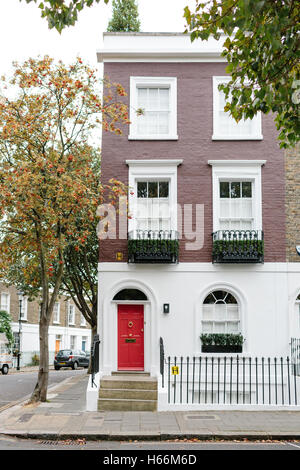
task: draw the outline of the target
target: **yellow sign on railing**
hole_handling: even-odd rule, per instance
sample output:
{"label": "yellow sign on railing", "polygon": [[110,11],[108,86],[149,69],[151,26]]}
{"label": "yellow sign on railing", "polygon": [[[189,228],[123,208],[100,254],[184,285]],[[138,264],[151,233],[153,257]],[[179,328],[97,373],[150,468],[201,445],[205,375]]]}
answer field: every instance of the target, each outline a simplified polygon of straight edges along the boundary
{"label": "yellow sign on railing", "polygon": [[172,366],[171,370],[172,368],[172,375],[178,375],[179,373],[179,367],[177,366]]}

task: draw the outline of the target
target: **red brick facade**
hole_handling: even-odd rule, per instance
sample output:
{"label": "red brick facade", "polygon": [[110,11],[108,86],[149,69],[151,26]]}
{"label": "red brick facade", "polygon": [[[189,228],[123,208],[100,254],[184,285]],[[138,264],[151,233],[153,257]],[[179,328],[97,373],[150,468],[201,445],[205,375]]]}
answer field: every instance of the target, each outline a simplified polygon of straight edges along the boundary
{"label": "red brick facade", "polygon": [[[213,97],[212,76],[225,76],[225,63],[146,63],[136,62],[134,63],[105,63],[104,72],[111,80],[121,83],[129,93],[129,81],[131,76],[177,77],[177,123],[178,141],[128,141],[128,128],[121,137],[104,132],[102,146],[102,173],[104,182],[114,177],[126,183],[128,182],[128,168],[125,159],[183,159],[183,164],[178,167],[178,204],[205,204],[205,238],[204,247],[198,251],[186,251],[184,247],[185,241],[181,239],[179,262],[211,262],[212,232],[212,169],[207,160],[227,159],[248,160],[267,160],[266,165],[262,167],[262,217],[265,242],[265,262],[286,262],[285,205],[285,185],[284,180],[285,170],[284,153],[279,148],[276,138],[276,131],[272,116],[262,116],[263,141],[212,141],[213,125]],[[107,240],[100,243],[100,262],[116,261],[116,252],[122,252],[124,256],[123,261],[127,260],[127,240]]]}

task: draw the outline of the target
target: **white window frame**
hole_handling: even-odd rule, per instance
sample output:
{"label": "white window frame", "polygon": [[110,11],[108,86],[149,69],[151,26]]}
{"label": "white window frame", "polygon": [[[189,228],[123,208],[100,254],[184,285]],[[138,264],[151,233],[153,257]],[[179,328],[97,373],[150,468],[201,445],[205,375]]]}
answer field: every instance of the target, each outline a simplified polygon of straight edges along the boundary
{"label": "white window frame", "polygon": [[[237,298],[228,290],[225,288],[223,289],[215,289],[211,291],[207,295],[204,299],[202,305],[201,328],[201,333],[206,334],[212,334],[217,333],[215,330],[216,324],[221,323],[225,323],[225,329],[224,334],[242,334],[241,313],[241,308]],[[221,305],[226,305],[224,317],[222,318],[218,318],[214,315],[212,319],[204,319],[204,311],[207,306],[211,306],[215,314],[216,307],[214,306],[218,303],[216,302],[213,304],[205,304],[204,302],[207,296],[221,290],[227,293],[232,295],[236,300],[236,304],[226,303],[224,304],[220,302]],[[231,318],[228,312],[229,309],[227,305],[231,306],[232,305],[237,306],[238,315],[238,319]],[[203,331],[203,323],[211,323],[213,332],[209,333]],[[234,333],[228,330],[228,325],[235,322],[238,326],[238,331]]]}
{"label": "white window frame", "polygon": [[[57,305],[58,307],[57,306],[57,311],[55,312],[54,308],[53,311],[53,323],[56,324],[60,324],[60,302],[55,302],[54,307]],[[56,314],[56,319],[55,317]]]}
{"label": "white window frame", "polygon": [[181,164],[184,160],[126,160],[126,162],[129,167],[129,191],[128,202],[129,214],[133,217],[128,220],[128,233],[137,229],[134,215],[136,212],[137,188],[137,182],[144,180],[158,181],[160,180],[169,181],[170,216],[170,230],[177,231],[177,166]]}
{"label": "white window frame", "polygon": [[86,320],[84,316],[83,315],[82,313],[81,315],[81,319],[80,326],[81,326],[85,327],[86,325]]}
{"label": "white window frame", "polygon": [[[74,304],[73,304],[69,302],[68,305],[68,325],[75,325],[75,308]],[[72,320],[71,322],[70,320],[70,314],[71,308],[73,309]]]}
{"label": "white window frame", "polygon": [[[70,335],[70,349],[74,351],[75,350],[77,349],[77,339],[76,335]],[[74,341],[74,345],[72,347],[72,337]]]}
{"label": "white window frame", "polygon": [[[88,338],[88,336],[82,336],[81,339],[81,350],[85,352],[87,352]],[[83,342],[85,342],[85,349],[82,348]]]}
{"label": "white window frame", "polygon": [[[229,135],[225,135],[221,133],[219,121],[219,101],[220,91],[218,87],[221,83],[225,83],[230,81],[231,77],[225,76],[213,76],[213,131],[212,140],[263,140],[262,130],[261,117],[261,113],[259,112],[255,115],[251,121],[252,130],[251,134],[239,135],[233,133]],[[230,115],[228,111],[228,118],[234,120]]]}
{"label": "white window frame", "polygon": [[22,310],[24,311],[20,313],[22,313],[21,318],[22,321],[27,321],[28,304],[28,300],[27,297],[23,296],[21,297],[22,305]]}
{"label": "white window frame", "polygon": [[261,175],[261,169],[262,165],[266,164],[266,160],[209,160],[208,164],[212,166],[213,205],[213,232],[220,230],[220,181],[251,181],[252,185],[253,213],[253,230],[262,230],[262,198]]}
{"label": "white window frame", "polygon": [[[178,140],[177,129],[177,77],[138,77],[130,76],[130,123],[128,140]],[[138,87],[149,88],[160,88],[158,87],[169,88],[170,92],[170,109],[169,130],[169,134],[155,134],[141,135],[137,133],[137,128],[138,118],[136,111],[138,109],[137,90]]]}
{"label": "white window frame", "polygon": [[[3,310],[7,311],[8,314],[10,314],[10,296],[9,292],[1,292],[1,300],[0,309]],[[6,295],[7,297],[7,310],[3,308],[2,307],[2,295]]]}

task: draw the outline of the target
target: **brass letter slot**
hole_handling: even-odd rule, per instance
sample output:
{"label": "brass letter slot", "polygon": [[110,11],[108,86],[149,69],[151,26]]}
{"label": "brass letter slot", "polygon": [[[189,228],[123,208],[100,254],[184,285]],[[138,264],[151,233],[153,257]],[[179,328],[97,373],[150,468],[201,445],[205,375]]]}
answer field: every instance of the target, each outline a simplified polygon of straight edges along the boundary
{"label": "brass letter slot", "polygon": [[132,338],[126,338],[125,341],[127,343],[135,343],[136,341],[136,339]]}

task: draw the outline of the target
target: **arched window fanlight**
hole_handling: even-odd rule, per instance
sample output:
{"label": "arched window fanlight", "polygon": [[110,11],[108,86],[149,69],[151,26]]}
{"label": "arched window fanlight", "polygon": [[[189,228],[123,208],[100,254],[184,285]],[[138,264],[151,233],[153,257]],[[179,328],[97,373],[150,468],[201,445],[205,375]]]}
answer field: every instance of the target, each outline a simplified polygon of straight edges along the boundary
{"label": "arched window fanlight", "polygon": [[113,300],[126,301],[147,301],[148,299],[146,295],[141,291],[137,289],[123,289],[117,293],[114,297]]}
{"label": "arched window fanlight", "polygon": [[223,290],[217,290],[209,293],[203,303],[202,326],[202,333],[227,333],[236,334],[240,333],[240,311],[238,303],[235,297],[230,292]]}

